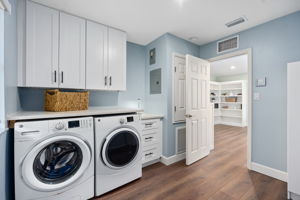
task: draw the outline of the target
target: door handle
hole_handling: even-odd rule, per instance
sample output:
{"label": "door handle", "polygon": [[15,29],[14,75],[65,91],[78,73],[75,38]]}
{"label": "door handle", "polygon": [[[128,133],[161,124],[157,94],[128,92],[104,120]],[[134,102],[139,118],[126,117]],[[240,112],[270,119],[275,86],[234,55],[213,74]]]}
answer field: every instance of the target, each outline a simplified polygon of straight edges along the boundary
{"label": "door handle", "polygon": [[191,118],[193,116],[190,114],[186,114],[185,117],[187,118]]}
{"label": "door handle", "polygon": [[112,86],[112,77],[110,75],[109,81],[110,81],[109,85]]}
{"label": "door handle", "polygon": [[107,77],[106,75],[104,79],[105,83],[105,87],[107,84]]}

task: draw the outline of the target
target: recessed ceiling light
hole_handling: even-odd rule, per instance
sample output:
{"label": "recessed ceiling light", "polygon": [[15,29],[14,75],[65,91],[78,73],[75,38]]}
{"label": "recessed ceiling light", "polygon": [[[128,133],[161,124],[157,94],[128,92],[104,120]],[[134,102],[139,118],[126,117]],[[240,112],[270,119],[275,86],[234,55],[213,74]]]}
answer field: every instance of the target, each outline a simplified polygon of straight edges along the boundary
{"label": "recessed ceiling light", "polygon": [[231,66],[230,69],[233,70],[237,68],[235,66]]}
{"label": "recessed ceiling light", "polygon": [[183,3],[187,1],[185,0],[175,0],[178,4],[181,8],[183,4]]}
{"label": "recessed ceiling light", "polygon": [[193,37],[189,37],[188,40],[195,42],[199,40],[199,38],[195,36],[191,36]]}

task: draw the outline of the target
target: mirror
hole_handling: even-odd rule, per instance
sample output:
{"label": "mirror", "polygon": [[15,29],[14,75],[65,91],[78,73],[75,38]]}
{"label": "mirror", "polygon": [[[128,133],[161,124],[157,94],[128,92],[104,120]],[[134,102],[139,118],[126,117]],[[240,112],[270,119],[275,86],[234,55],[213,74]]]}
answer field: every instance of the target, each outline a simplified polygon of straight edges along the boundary
{"label": "mirror", "polygon": [[150,71],[150,94],[161,94],[161,68],[157,69]]}

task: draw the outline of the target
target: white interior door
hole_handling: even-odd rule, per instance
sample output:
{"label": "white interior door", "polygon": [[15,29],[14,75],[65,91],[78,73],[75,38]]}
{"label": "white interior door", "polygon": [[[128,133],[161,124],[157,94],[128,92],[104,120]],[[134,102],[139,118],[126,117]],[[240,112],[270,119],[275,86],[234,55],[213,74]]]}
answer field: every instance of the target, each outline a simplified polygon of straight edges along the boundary
{"label": "white interior door", "polygon": [[186,107],[185,109],[186,103],[186,90],[185,92],[186,86],[186,69],[186,64],[185,57],[178,56],[174,56],[174,66],[175,64],[174,73],[174,122],[181,122],[185,121]]}
{"label": "white interior door", "polygon": [[186,164],[189,165],[201,159],[209,154],[210,150],[210,137],[212,122],[212,113],[211,106],[209,98],[210,90],[210,65],[208,61],[195,57],[188,55],[186,57]]}

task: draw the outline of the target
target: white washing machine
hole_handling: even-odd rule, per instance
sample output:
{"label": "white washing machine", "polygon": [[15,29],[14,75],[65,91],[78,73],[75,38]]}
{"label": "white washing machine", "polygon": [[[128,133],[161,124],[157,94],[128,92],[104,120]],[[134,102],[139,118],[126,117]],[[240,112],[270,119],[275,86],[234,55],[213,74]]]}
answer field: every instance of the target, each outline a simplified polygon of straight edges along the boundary
{"label": "white washing machine", "polygon": [[39,121],[19,122],[15,124],[14,146],[15,164],[15,200],[37,199],[44,200],[85,200],[94,196],[94,145],[93,118],[89,117],[87,118],[57,119],[58,120]]}
{"label": "white washing machine", "polygon": [[96,169],[95,182],[95,195],[98,196],[141,177],[142,175],[142,146],[140,134],[140,128],[139,117],[136,115],[121,115],[119,116],[114,116],[95,118],[95,165]]}

